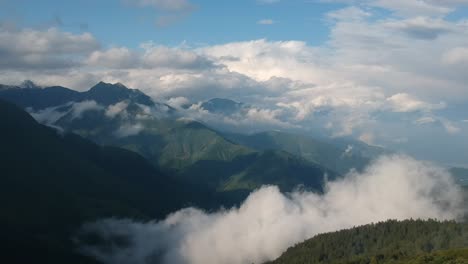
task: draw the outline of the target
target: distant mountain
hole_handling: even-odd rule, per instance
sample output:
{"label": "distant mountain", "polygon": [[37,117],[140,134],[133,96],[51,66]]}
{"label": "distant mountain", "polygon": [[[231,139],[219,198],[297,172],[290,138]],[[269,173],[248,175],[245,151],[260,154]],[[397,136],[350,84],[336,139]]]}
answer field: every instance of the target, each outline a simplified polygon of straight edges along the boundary
{"label": "distant mountain", "polygon": [[204,109],[212,113],[227,115],[231,115],[236,113],[240,111],[246,107],[243,103],[239,103],[228,99],[215,98],[208,101],[202,103],[201,106]]}
{"label": "distant mountain", "polygon": [[359,227],[327,234],[322,234],[288,249],[281,257],[269,263],[276,264],[289,264],[318,263],[337,264],[374,263],[389,264],[418,263],[422,264],[429,263],[467,263],[468,257],[468,223],[463,223],[414,220],[408,220],[403,222],[391,221]]}
{"label": "distant mountain", "polygon": [[84,100],[92,100],[97,102],[95,103],[101,104],[106,106],[118,103],[125,100],[129,100],[135,103],[144,105],[149,106],[153,106],[154,104],[153,100],[148,96],[140,91],[136,89],[130,89],[120,83],[112,84],[101,82],[94,86],[88,91],[83,93]]}
{"label": "distant mountain", "polygon": [[136,89],[130,89],[119,83],[115,84],[111,84],[102,82],[98,83],[89,90],[85,92],[80,92],[59,86],[46,87],[42,88],[37,86],[31,82],[27,82],[26,85],[16,86],[3,86],[3,89],[0,89],[0,98],[6,100],[10,101],[24,108],[30,108],[37,110],[63,105],[70,102],[81,102],[91,100],[101,105],[108,106],[126,100],[131,100],[132,102],[152,107],[154,103],[151,98],[140,91]]}
{"label": "distant mountain", "polygon": [[234,142],[250,147],[257,150],[282,150],[301,157],[312,162],[322,165],[322,166],[343,174],[354,168],[360,170],[362,169],[373,159],[384,153],[384,150],[376,147],[372,147],[360,142],[341,139],[341,141],[333,142],[334,143],[314,139],[303,135],[276,131],[270,131],[250,135],[236,134],[226,134],[226,137]]}
{"label": "distant mountain", "polygon": [[105,217],[135,217],[141,219],[161,218],[173,211],[193,204],[206,208],[216,208],[222,204],[222,198],[213,196],[208,190],[200,187],[194,188],[164,175],[139,155],[130,151],[113,147],[101,147],[74,134],[59,134],[54,130],[39,124],[28,114],[12,104],[0,100],[0,118],[2,125],[0,132],[0,144],[2,148],[0,155],[0,199],[1,203],[0,222],[2,238],[0,242],[2,260],[11,263],[30,263],[40,261],[40,263],[91,263],[76,254],[71,240],[73,233],[82,223]]}
{"label": "distant mountain", "polygon": [[451,168],[450,170],[451,174],[455,177],[455,179],[460,185],[468,187],[468,169],[464,168]]}

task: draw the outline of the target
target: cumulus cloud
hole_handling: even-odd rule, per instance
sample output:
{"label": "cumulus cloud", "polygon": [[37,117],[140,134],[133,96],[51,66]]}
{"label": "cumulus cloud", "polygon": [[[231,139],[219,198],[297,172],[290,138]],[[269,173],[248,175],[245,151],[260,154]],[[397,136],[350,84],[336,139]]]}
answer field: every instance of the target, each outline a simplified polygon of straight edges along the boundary
{"label": "cumulus cloud", "polygon": [[136,52],[134,52],[124,47],[118,48],[111,48],[107,50],[101,51],[95,51],[91,53],[86,62],[88,64],[92,66],[101,66],[111,68],[131,68],[137,66],[138,61]]}
{"label": "cumulus cloud", "polygon": [[99,42],[89,33],[75,34],[63,32],[56,28],[50,28],[44,31],[32,29],[24,29],[18,30],[14,28],[6,27],[0,25],[0,55],[2,59],[0,62],[0,68],[5,69],[21,69],[25,70],[30,69],[56,69],[73,67],[79,65],[81,62],[75,59],[76,56],[84,56],[99,48]]}
{"label": "cumulus cloud", "polygon": [[192,51],[161,46],[155,45],[151,43],[144,43],[142,46],[145,50],[142,60],[143,65],[150,68],[156,67],[179,68],[184,68],[201,69],[213,67],[213,63],[205,57],[200,56]]}
{"label": "cumulus cloud", "polygon": [[423,111],[428,112],[432,110],[441,109],[445,107],[444,103],[435,104],[431,104],[417,99],[408,94],[404,93],[399,93],[387,98],[387,100],[393,112],[406,112]]}
{"label": "cumulus cloud", "polygon": [[400,30],[409,36],[417,39],[430,40],[436,39],[438,37],[443,34],[451,32],[452,28],[451,28],[450,24],[441,19],[433,19],[425,17],[416,17],[410,19],[390,22],[386,25],[397,30]]}
{"label": "cumulus cloud", "polygon": [[129,50],[128,48],[122,47],[111,48],[107,50],[101,50],[91,53],[85,62],[91,66],[99,66],[114,69],[155,69],[159,68],[178,69],[195,69],[202,70],[208,68],[214,67],[213,62],[206,58],[199,55],[191,50],[187,50],[158,45],[148,42],[141,45],[142,51]]}
{"label": "cumulus cloud", "polygon": [[327,15],[328,18],[333,20],[342,21],[347,20],[352,21],[361,20],[370,17],[372,14],[363,10],[362,9],[355,6],[352,6],[330,12]]}
{"label": "cumulus cloud", "polygon": [[[307,192],[297,192],[289,194],[281,194],[277,187],[264,187],[252,193],[240,207],[208,213],[192,208],[181,210],[172,214],[163,220],[143,223],[130,220],[107,219],[85,225],[82,230],[82,234],[95,234],[107,243],[104,247],[81,244],[81,251],[106,263],[147,263],[196,264],[227,263],[231,264],[244,263],[261,263],[276,258],[289,247],[317,234],[389,219],[427,218],[446,219],[456,219],[462,215],[462,194],[449,173],[441,168],[403,156],[392,156],[379,159],[361,174],[352,172],[343,179],[328,183],[325,193],[321,195]],[[126,243],[118,243],[117,239]]]}

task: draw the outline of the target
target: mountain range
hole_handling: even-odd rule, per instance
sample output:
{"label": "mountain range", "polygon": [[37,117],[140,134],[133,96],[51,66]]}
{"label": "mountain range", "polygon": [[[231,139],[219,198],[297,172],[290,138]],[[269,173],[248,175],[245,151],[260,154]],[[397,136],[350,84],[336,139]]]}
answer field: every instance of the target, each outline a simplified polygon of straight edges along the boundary
{"label": "mountain range", "polygon": [[[96,263],[93,259],[81,255],[76,250],[74,236],[83,223],[104,218],[162,219],[170,213],[185,207],[194,206],[208,211],[238,205],[253,191],[265,185],[276,185],[285,193],[298,189],[323,192],[326,181],[341,177],[353,170],[362,170],[375,158],[390,151],[347,138],[326,139],[298,133],[275,131],[267,131],[251,134],[234,133],[214,128],[208,123],[185,116],[183,110],[155,100],[137,89],[130,89],[120,83],[112,84],[100,82],[83,93],[59,86],[40,87],[31,82],[25,82],[19,86],[0,85],[0,118],[4,127],[0,132],[1,155],[0,200],[2,204],[0,222],[4,239],[0,245],[4,252],[1,257],[12,263],[29,263],[39,259],[44,263]],[[384,224],[314,238],[289,250],[274,263],[305,263],[304,259],[319,259],[319,263],[343,263],[343,253],[332,252],[325,257],[315,252],[317,247],[359,248],[353,241],[341,239],[349,236],[349,232],[368,233],[366,240],[386,228]],[[230,115],[249,109],[250,105],[216,97],[199,105],[205,110],[215,114]],[[383,246],[376,249],[366,245],[361,246],[369,249],[347,257],[350,263],[368,263],[391,249]],[[412,249],[402,257],[422,258],[434,252]],[[465,230],[466,226],[443,223],[438,230]],[[462,183],[468,174],[466,169],[456,168],[451,170]],[[414,227],[412,222],[399,224],[390,222],[390,228]],[[396,239],[395,247],[400,247],[409,239],[405,236]],[[451,249],[455,246],[444,246],[431,242],[437,250]],[[440,224],[417,222],[418,229]],[[449,241],[457,246],[464,246],[455,238]],[[458,250],[454,255],[467,253]],[[388,255],[384,254],[384,260],[388,261]]]}
{"label": "mountain range", "polygon": [[[183,113],[163,103],[156,102],[138,90],[128,88],[121,84],[110,84],[101,82],[84,92],[79,92],[59,86],[41,88],[29,83],[28,88],[12,87],[0,90],[0,98],[13,102],[33,115],[38,121],[66,132],[74,133],[91,140],[98,144],[120,147],[139,153],[155,166],[177,179],[203,185],[221,191],[233,190],[247,193],[265,184],[279,185],[283,191],[290,191],[298,185],[320,191],[326,177],[333,179],[353,168],[362,169],[375,155],[362,155],[363,151],[353,151],[351,143],[345,146],[335,145],[308,137],[278,132],[267,132],[253,135],[229,134],[213,129],[199,121],[185,118]],[[202,107],[213,112],[231,113],[247,106],[227,99],[216,99],[203,103]],[[373,149],[373,147],[365,145],[362,149]],[[269,160],[268,169],[263,168]]]}

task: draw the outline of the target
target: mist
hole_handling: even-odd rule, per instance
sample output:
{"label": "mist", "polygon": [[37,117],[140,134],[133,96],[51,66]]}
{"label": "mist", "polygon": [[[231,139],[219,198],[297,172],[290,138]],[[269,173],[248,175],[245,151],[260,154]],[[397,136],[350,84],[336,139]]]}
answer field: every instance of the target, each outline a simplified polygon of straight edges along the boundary
{"label": "mist", "polygon": [[259,263],[278,258],[287,248],[318,234],[391,219],[401,220],[408,219],[437,219],[441,220],[458,219],[463,215],[462,192],[446,170],[429,163],[415,160],[406,156],[396,155],[379,158],[361,173],[351,172],[342,179],[327,183],[324,194],[299,191],[283,195],[276,186],[266,186],[252,193],[239,208],[221,209],[217,212],[209,213],[193,208],[183,209],[172,214],[162,221],[138,222],[128,219],[105,219],[84,225],[81,231],[85,234],[95,234],[106,244],[100,246],[81,243],[80,251],[109,264],[148,264],[152,263],[177,264],[226,264]]}

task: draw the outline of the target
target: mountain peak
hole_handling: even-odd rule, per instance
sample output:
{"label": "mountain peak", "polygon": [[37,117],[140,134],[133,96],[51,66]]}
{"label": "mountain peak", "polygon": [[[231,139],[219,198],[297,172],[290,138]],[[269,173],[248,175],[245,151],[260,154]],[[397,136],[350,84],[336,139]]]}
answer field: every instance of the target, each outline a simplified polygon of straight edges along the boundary
{"label": "mountain peak", "polygon": [[244,104],[228,99],[218,98],[214,98],[210,100],[205,102],[201,105],[204,109],[210,112],[215,113],[232,114],[238,111],[244,107]]}
{"label": "mountain peak", "polygon": [[40,88],[40,86],[36,85],[33,81],[29,80],[25,80],[18,86],[21,88],[25,88],[29,89]]}
{"label": "mountain peak", "polygon": [[152,106],[155,105],[151,98],[140,91],[139,90],[127,88],[126,86],[121,83],[114,83],[116,84],[106,83],[101,81],[90,89],[86,94],[87,99],[96,101],[97,102],[106,105],[114,104],[124,100],[130,100],[136,103]]}
{"label": "mountain peak", "polygon": [[100,81],[100,82],[93,86],[90,90],[91,92],[91,90],[116,89],[116,88],[121,89],[126,89],[130,90],[126,86],[119,82],[114,84],[110,83],[105,83],[107,82]]}

